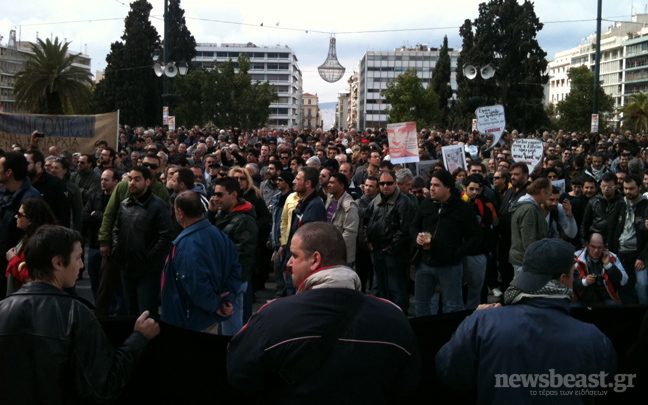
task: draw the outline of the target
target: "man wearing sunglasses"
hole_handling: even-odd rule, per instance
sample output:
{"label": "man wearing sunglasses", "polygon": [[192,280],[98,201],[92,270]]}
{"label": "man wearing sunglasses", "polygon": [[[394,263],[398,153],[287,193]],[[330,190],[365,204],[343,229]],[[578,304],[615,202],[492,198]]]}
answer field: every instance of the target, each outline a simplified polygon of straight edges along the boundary
{"label": "man wearing sunglasses", "polygon": [[396,183],[396,174],[390,170],[385,170],[380,176],[379,181],[380,195],[376,197],[368,207],[363,218],[363,228],[364,242],[369,249],[374,269],[374,282],[372,288],[374,295],[393,301],[397,305],[407,314],[409,306],[409,295],[407,291],[406,274],[406,269],[404,265],[409,254],[409,246],[410,238],[409,231],[410,223],[415,211],[414,206],[406,195],[402,194]]}

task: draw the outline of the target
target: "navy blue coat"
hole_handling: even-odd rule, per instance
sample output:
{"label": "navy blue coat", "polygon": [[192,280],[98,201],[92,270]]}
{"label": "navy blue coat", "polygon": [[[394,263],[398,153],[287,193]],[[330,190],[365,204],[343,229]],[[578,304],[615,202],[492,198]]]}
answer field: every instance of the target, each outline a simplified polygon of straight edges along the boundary
{"label": "navy blue coat", "polygon": [[[203,219],[185,229],[172,243],[171,251],[167,259],[163,274],[161,300],[162,320],[177,326],[197,331],[201,331],[225,319],[217,314],[223,300],[234,301],[241,284],[241,268],[236,247],[230,238],[207,220]],[[229,292],[228,296],[221,299],[220,293]]]}

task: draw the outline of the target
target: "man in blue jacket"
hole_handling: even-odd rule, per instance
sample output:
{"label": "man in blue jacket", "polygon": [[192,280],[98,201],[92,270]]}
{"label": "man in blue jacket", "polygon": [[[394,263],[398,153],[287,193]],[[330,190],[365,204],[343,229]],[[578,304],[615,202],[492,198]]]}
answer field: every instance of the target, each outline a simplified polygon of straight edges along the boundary
{"label": "man in blue jacket", "polygon": [[460,390],[476,388],[478,403],[535,403],[541,401],[541,395],[552,395],[551,403],[593,403],[592,398],[583,398],[615,382],[616,354],[610,340],[593,325],[576,320],[569,315],[571,302],[573,298],[574,264],[573,245],[551,237],[531,243],[526,252],[522,270],[514,279],[504,295],[504,304],[485,304],[463,321],[451,339],[436,355],[436,369],[443,383]]}
{"label": "man in blue jacket", "polygon": [[162,284],[162,320],[183,328],[211,333],[217,333],[219,323],[232,314],[233,310],[232,302],[241,284],[241,268],[236,248],[230,238],[204,218],[204,210],[200,195],[191,191],[185,191],[176,197],[174,209],[178,222],[184,229],[174,241],[164,269]]}

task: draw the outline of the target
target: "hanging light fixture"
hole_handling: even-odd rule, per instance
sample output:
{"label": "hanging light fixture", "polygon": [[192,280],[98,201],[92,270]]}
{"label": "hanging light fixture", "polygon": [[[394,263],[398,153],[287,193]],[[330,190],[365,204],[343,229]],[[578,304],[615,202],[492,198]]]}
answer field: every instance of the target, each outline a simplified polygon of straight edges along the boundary
{"label": "hanging light fixture", "polygon": [[336,45],[336,39],[332,36],[330,40],[330,45],[327,59],[322,65],[318,67],[318,71],[322,79],[330,83],[336,82],[342,78],[346,69],[340,64],[337,58]]}

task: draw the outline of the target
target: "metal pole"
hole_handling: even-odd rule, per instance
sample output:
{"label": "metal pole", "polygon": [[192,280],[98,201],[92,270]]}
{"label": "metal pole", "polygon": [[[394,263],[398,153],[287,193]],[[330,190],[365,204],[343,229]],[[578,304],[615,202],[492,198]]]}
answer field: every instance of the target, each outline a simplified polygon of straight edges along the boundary
{"label": "metal pole", "polygon": [[600,83],[599,79],[600,71],[600,48],[601,30],[602,0],[598,0],[597,21],[596,43],[595,62],[595,69],[594,73],[595,77],[594,87],[593,110],[593,114],[599,114],[599,93]]}
{"label": "metal pole", "polygon": [[[168,0],[164,0],[164,27],[163,50],[163,55],[164,67],[168,66],[169,60],[169,48],[168,41],[169,43],[168,26]],[[163,74],[163,95],[162,93],[163,104],[169,107],[169,115],[172,116],[171,106],[168,103],[169,86],[168,79],[169,79],[166,74]]]}

